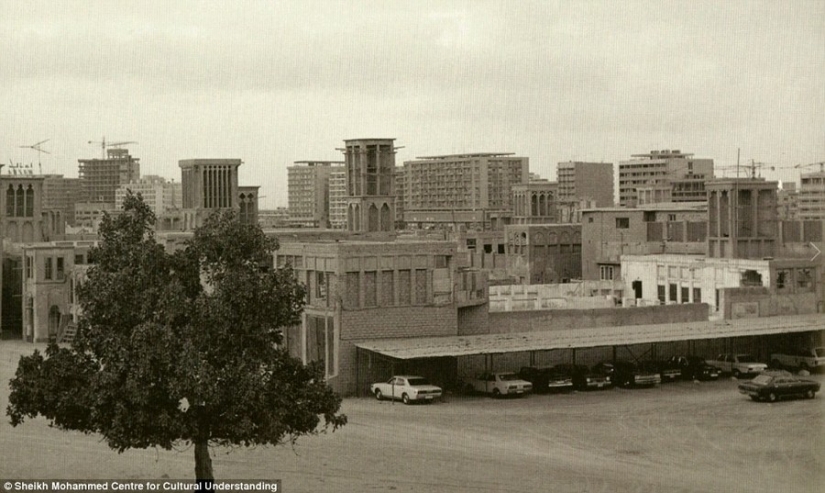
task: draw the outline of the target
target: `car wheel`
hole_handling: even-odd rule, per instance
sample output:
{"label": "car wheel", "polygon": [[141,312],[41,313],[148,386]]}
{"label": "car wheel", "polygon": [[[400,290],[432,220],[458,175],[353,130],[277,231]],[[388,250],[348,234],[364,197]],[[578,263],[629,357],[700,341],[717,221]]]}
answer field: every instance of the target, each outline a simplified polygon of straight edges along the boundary
{"label": "car wheel", "polygon": [[402,396],[402,402],[406,405],[412,404],[411,403],[411,401],[409,397],[405,392]]}
{"label": "car wheel", "polygon": [[776,402],[777,400],[777,395],[773,392],[769,394],[767,399],[768,399],[769,402]]}
{"label": "car wheel", "polygon": [[383,395],[380,389],[376,389],[375,394],[375,398],[379,401],[381,401],[383,399]]}
{"label": "car wheel", "polygon": [[811,389],[808,389],[805,393],[805,398],[812,399],[815,397],[815,391]]}
{"label": "car wheel", "polygon": [[492,392],[492,396],[495,398],[497,398],[501,397],[501,394],[498,388],[494,388]]}

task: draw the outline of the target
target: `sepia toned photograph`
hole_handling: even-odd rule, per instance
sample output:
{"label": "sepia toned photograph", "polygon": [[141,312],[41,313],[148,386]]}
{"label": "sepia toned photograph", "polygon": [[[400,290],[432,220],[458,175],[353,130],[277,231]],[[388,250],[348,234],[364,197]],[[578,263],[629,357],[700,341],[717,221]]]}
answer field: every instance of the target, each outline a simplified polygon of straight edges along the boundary
{"label": "sepia toned photograph", "polygon": [[62,491],[341,492],[681,493],[825,491],[825,226],[825,2],[818,0],[623,0],[433,0],[413,2],[369,0],[114,0],[0,0],[0,492]]}

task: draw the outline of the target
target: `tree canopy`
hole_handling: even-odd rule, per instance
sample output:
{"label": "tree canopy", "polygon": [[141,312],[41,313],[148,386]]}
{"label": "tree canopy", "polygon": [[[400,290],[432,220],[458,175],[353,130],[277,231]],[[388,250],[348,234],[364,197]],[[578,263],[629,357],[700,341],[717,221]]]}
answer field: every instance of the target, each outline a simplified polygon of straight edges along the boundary
{"label": "tree canopy", "polygon": [[77,335],[69,348],[50,343],[45,352],[21,357],[11,388],[7,412],[14,427],[41,414],[59,429],[101,434],[112,448],[120,452],[130,448],[162,447],[167,450],[180,443],[194,444],[197,480],[213,480],[208,445],[275,445],[346,424],[346,416],[339,413],[341,398],[326,385],[323,367],[314,363],[306,365],[289,355],[283,345],[281,328],[299,323],[306,292],[290,269],[272,269],[272,256],[278,241],[267,237],[259,227],[241,224],[233,211],[214,213],[178,251],[170,253],[154,239],[154,214],[139,196],[127,195],[122,214],[103,217],[99,244],[89,253],[93,263],[84,282],[76,288],[81,307]]}

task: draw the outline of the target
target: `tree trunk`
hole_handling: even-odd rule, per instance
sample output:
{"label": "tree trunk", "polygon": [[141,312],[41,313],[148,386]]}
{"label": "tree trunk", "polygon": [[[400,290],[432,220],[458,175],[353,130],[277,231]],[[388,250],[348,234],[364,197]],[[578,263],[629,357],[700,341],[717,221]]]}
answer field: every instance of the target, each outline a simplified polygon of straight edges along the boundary
{"label": "tree trunk", "polygon": [[195,443],[195,469],[196,481],[199,487],[199,491],[213,492],[212,483],[214,480],[211,457],[210,456],[208,446],[208,439],[204,438],[199,438]]}

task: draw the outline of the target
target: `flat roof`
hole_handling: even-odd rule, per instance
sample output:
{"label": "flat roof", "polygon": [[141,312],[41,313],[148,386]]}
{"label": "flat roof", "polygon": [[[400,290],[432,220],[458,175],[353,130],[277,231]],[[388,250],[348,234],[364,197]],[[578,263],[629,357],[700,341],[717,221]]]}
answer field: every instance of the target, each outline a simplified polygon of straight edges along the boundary
{"label": "flat roof", "polygon": [[512,156],[516,153],[498,152],[492,152],[490,153],[468,153],[447,155],[427,156],[419,156],[415,159],[428,160],[451,158],[463,158],[486,157],[495,157]]}
{"label": "flat roof", "polygon": [[668,324],[621,326],[577,329],[552,329],[544,331],[458,336],[414,338],[379,339],[354,343],[357,347],[401,360],[451,356],[463,356],[561,349],[586,348],[665,342],[803,332],[825,329],[825,314],[811,314],[715,321],[687,322]]}

